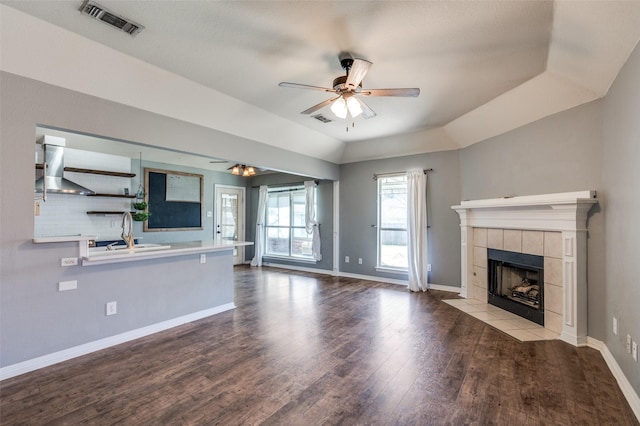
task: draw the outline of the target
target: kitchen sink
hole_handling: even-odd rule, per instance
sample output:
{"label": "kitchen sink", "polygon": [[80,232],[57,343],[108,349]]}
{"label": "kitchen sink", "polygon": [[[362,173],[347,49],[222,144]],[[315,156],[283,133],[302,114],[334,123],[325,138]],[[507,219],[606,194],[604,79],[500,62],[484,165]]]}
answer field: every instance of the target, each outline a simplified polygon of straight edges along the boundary
{"label": "kitchen sink", "polygon": [[133,248],[129,249],[126,244],[112,245],[108,250],[107,246],[89,248],[89,254],[99,255],[108,254],[122,253],[124,251],[133,252],[137,252],[168,249],[172,246],[167,245],[148,243],[144,243],[142,244],[135,244]]}

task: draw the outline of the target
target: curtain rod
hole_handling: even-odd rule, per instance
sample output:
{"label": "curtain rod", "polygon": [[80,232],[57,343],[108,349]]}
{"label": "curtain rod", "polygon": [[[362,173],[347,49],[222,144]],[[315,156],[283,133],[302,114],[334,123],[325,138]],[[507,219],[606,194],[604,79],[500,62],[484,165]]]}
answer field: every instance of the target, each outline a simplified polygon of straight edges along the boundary
{"label": "curtain rod", "polygon": [[[377,180],[379,176],[382,176],[396,174],[402,174],[407,172],[403,171],[401,172],[392,172],[376,174],[373,175],[373,179],[376,180]],[[424,174],[426,174],[433,171],[433,168],[428,168],[430,169],[423,169]]]}
{"label": "curtain rod", "polygon": [[[304,185],[304,181],[300,182],[284,183],[280,183],[266,186],[273,188],[289,186],[300,185],[300,186]],[[316,185],[319,185],[320,181],[319,179],[313,179]],[[262,185],[255,185],[257,186],[253,186],[250,188],[258,188]]]}

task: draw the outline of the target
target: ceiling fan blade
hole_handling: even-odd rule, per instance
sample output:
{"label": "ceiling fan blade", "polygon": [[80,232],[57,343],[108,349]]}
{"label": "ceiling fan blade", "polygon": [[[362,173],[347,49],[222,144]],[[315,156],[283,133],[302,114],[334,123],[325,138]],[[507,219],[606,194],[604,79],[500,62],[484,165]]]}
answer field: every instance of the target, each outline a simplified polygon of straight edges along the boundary
{"label": "ceiling fan blade", "polygon": [[363,101],[359,98],[355,96],[353,96],[358,102],[360,105],[362,109],[362,114],[363,118],[367,119],[375,117],[377,114]]}
{"label": "ceiling fan blade", "polygon": [[363,90],[358,94],[368,96],[381,96],[404,97],[415,97],[419,96],[420,92],[420,88],[397,88],[395,89],[369,89]]}
{"label": "ceiling fan blade", "polygon": [[280,88],[281,87],[294,88],[315,90],[327,92],[331,92],[336,93],[335,89],[326,88],[317,86],[303,84],[284,82],[279,83]]}
{"label": "ceiling fan blade", "polygon": [[369,69],[372,64],[371,62],[361,59],[354,59],[348,74],[346,82],[346,87],[351,90],[355,91],[355,89],[359,86]]}
{"label": "ceiling fan blade", "polygon": [[334,101],[338,99],[340,96],[336,96],[338,97],[331,98],[324,101],[311,107],[306,110],[302,111],[301,114],[310,114],[330,104]]}

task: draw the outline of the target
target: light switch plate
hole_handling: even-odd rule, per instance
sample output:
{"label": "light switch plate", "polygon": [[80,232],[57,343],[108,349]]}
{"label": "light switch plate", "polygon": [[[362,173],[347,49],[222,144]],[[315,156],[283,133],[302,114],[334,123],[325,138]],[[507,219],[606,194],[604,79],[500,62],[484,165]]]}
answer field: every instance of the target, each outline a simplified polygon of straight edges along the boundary
{"label": "light switch plate", "polygon": [[77,289],[77,281],[75,280],[70,280],[72,281],[67,281],[59,282],[58,285],[58,291],[62,292],[63,291],[73,290]]}
{"label": "light switch plate", "polygon": [[105,312],[107,316],[114,315],[117,313],[117,303],[116,301],[112,301],[107,303],[105,308],[106,312]]}

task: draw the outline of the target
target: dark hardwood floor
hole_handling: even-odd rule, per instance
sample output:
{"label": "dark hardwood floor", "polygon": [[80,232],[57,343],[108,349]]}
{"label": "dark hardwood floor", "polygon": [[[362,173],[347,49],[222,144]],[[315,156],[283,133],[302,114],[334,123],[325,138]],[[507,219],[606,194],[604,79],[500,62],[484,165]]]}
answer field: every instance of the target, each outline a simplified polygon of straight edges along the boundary
{"label": "dark hardwood floor", "polygon": [[167,424],[238,425],[252,424],[285,425],[343,424],[348,425],[438,425],[442,424],[515,425],[638,425],[637,421],[599,352],[589,348],[576,348],[559,341],[521,343],[440,301],[455,294],[436,291],[414,295],[400,286],[273,269],[238,267],[235,272],[237,309],[11,379],[0,382],[0,421],[2,425],[76,424],[163,425]]}

